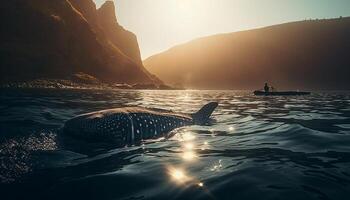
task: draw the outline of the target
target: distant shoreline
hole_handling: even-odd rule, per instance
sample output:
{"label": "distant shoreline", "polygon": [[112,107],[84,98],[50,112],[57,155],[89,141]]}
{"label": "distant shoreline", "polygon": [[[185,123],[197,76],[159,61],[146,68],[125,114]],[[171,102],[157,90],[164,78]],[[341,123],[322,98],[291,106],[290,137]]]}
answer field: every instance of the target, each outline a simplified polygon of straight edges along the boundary
{"label": "distant shoreline", "polygon": [[100,82],[90,83],[78,82],[70,80],[64,79],[35,79],[37,80],[25,81],[20,81],[4,83],[0,83],[0,89],[82,89],[105,90],[161,90],[183,90],[186,88],[176,88],[165,85],[157,85],[153,83],[140,83],[136,84],[116,83],[104,83]]}
{"label": "distant shoreline", "polygon": [[[251,92],[255,89],[237,89],[231,88],[194,88],[176,87],[172,87],[164,84],[162,85],[158,85],[151,83],[147,83],[143,84],[141,83],[137,84],[115,83],[89,82],[91,83],[64,79],[37,79],[29,81],[20,81],[4,83],[0,83],[0,89],[43,89],[76,90],[175,90],[187,90],[210,91],[247,91]],[[349,92],[350,90],[338,89],[331,90],[311,89],[304,89],[313,92]]]}

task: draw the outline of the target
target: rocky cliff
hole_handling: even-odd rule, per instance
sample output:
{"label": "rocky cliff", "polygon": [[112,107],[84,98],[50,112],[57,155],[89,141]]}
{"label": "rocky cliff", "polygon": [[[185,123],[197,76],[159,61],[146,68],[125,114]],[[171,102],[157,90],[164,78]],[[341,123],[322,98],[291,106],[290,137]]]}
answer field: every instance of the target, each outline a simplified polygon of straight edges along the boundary
{"label": "rocky cliff", "polygon": [[[92,0],[12,0],[3,2],[0,11],[1,28],[0,39],[0,50],[1,58],[0,69],[1,82],[36,79],[37,78],[65,78],[73,74],[80,72],[92,75],[105,82],[126,83],[159,83],[160,81],[147,72],[140,61],[139,50],[135,35],[125,30],[117,23],[114,12],[113,2],[107,2],[99,11]],[[114,32],[106,29],[105,21],[114,22]]]}
{"label": "rocky cliff", "polygon": [[141,56],[136,36],[131,32],[126,30],[118,24],[117,19],[115,13],[115,7],[113,1],[106,1],[106,3],[101,6],[98,10],[98,16],[101,27],[106,35],[111,41],[115,45],[119,47],[124,53],[132,59],[139,64],[142,64]]}
{"label": "rocky cliff", "polygon": [[151,57],[144,61],[146,68],[168,84],[177,84],[193,88],[217,88],[240,89],[260,89],[266,81],[271,82],[277,89],[350,89],[350,60],[349,56],[350,44],[350,18],[343,18],[324,20],[310,20],[277,25],[264,28],[233,33],[216,35],[194,40],[188,43],[174,47],[167,51]]}

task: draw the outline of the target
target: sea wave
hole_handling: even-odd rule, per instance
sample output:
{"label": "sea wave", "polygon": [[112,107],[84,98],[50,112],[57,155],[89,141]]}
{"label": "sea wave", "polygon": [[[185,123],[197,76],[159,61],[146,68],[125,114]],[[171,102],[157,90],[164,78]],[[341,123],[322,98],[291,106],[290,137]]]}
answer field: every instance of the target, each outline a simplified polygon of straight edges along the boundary
{"label": "sea wave", "polygon": [[[81,198],[92,199],[231,199],[345,199],[350,191],[350,127],[350,93],[345,92],[317,93],[302,97],[257,97],[245,91],[150,91],[128,90],[66,90],[44,89],[7,89],[1,91],[0,138],[0,176],[2,196],[8,199],[34,198],[39,199]],[[194,112],[208,101],[218,101],[220,105],[213,115],[214,120],[209,126],[191,126],[175,130],[172,138],[146,142],[139,146],[116,148],[97,143],[90,144],[61,137],[60,130],[65,121],[80,113],[125,106],[140,106],[171,109],[175,112]]]}

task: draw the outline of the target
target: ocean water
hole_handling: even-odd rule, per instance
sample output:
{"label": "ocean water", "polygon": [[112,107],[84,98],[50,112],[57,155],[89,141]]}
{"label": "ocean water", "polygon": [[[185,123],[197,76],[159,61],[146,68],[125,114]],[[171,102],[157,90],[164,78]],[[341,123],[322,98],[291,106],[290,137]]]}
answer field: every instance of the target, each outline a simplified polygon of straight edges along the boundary
{"label": "ocean water", "polygon": [[[314,92],[311,96],[289,97],[257,97],[246,91],[145,91],[36,89],[18,90],[7,89],[0,92],[0,199],[198,199],[348,199],[350,195],[350,92]],[[210,125],[185,127],[175,130],[175,136],[167,140],[145,141],[143,145],[121,148],[99,144],[87,144],[81,141],[68,141],[60,135],[60,129],[65,121],[81,113],[124,106],[138,106],[168,109],[181,112],[194,112],[209,101],[217,101],[220,105],[212,116],[213,120]]]}

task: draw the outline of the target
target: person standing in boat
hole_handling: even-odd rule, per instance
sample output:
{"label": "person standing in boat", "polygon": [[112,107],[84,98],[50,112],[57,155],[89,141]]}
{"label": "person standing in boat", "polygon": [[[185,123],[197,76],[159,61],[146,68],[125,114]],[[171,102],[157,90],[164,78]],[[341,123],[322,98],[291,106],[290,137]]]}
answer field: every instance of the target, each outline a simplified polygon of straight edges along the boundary
{"label": "person standing in boat", "polygon": [[268,85],[268,83],[266,81],[264,88],[264,90],[266,93],[269,92],[270,88]]}

